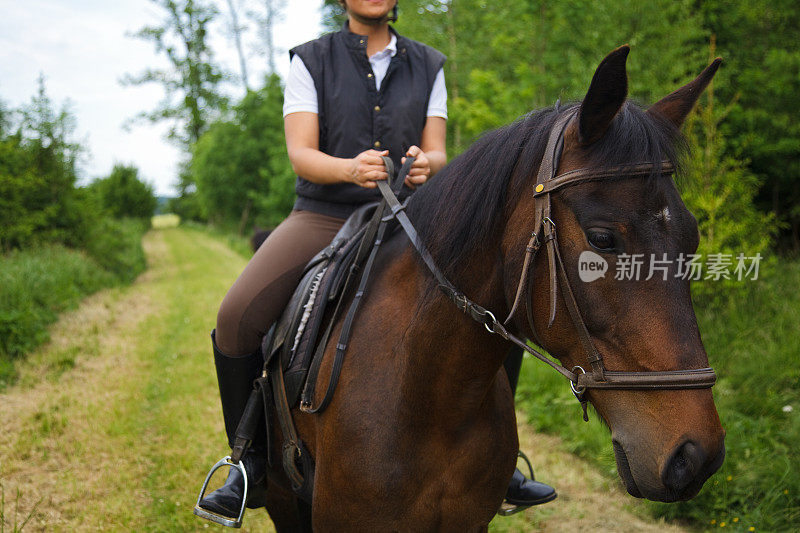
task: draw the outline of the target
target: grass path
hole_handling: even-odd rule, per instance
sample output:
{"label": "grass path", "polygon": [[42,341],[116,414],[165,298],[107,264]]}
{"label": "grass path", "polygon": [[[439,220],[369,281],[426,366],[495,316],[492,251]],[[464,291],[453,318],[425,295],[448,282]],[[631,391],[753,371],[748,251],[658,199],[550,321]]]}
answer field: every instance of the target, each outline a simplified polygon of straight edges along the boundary
{"label": "grass path", "polygon": [[[0,481],[6,502],[0,505],[0,531],[12,531],[30,515],[25,531],[184,531],[220,528],[192,516],[191,510],[206,468],[224,454],[225,444],[208,337],[219,301],[246,261],[225,245],[203,233],[182,228],[151,231],[144,239],[150,268],[130,287],[105,291],[86,299],[78,310],[65,314],[52,330],[52,341],[19,364],[20,383],[0,394]],[[496,531],[564,530],[578,526],[616,531],[664,531],[668,526],[645,521],[635,502],[582,461],[560,450],[557,438],[534,435],[525,427],[520,428],[523,449],[529,451],[540,477],[557,485],[561,496],[555,502],[508,519],[497,518],[491,526]],[[265,512],[248,510],[245,531],[268,531],[272,529]]]}

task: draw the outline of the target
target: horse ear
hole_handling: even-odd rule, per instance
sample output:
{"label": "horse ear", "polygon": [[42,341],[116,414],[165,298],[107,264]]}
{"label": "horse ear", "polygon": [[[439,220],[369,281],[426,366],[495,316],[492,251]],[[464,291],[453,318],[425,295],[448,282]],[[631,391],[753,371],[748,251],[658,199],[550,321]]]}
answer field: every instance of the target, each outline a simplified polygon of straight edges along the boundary
{"label": "horse ear", "polygon": [[624,103],[627,96],[627,84],[626,61],[630,49],[628,45],[623,45],[610,53],[605,57],[596,70],[587,93],[581,105],[579,115],[579,141],[583,144],[590,144],[601,138]]}
{"label": "horse ear", "polygon": [[705,89],[711,81],[720,66],[722,59],[718,57],[707,67],[691,82],[670,94],[654,104],[646,111],[651,114],[658,114],[666,118],[673,123],[676,127],[680,128],[686,118],[693,108],[700,95]]}

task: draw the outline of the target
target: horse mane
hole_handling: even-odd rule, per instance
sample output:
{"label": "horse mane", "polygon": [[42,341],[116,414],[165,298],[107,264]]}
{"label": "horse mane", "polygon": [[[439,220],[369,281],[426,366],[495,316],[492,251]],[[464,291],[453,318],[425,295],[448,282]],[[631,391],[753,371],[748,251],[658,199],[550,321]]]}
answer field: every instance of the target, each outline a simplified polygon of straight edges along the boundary
{"label": "horse mane", "polygon": [[[422,239],[445,274],[452,275],[465,257],[478,250],[487,250],[498,243],[500,227],[497,223],[506,208],[514,206],[534,178],[543,157],[550,131],[558,117],[575,109],[579,103],[563,107],[549,107],[527,114],[510,124],[486,133],[465,151],[451,162],[409,199],[406,211]],[[633,101],[627,101],[609,127],[605,135],[587,150],[587,166],[602,169],[622,164],[648,162],[655,165],[649,186],[658,187],[663,180],[652,179],[659,174],[661,160],[670,160],[680,170],[686,151],[686,142],[675,126],[665,119],[647,113]]]}

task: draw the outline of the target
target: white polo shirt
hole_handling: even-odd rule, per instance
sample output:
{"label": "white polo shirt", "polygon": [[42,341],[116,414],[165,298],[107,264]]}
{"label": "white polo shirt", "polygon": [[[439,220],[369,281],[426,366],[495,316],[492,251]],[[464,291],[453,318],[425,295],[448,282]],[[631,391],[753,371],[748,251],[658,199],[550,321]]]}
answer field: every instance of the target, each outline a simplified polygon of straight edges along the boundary
{"label": "white polo shirt", "polygon": [[[311,75],[300,57],[295,54],[292,58],[284,94],[283,116],[297,112],[307,112],[318,113],[318,103],[316,89]],[[447,96],[443,69],[439,69],[432,87],[426,116],[441,117],[447,119]],[[379,89],[386,74],[392,57],[397,53],[397,38],[392,32],[389,44],[381,51],[369,57],[377,89]]]}

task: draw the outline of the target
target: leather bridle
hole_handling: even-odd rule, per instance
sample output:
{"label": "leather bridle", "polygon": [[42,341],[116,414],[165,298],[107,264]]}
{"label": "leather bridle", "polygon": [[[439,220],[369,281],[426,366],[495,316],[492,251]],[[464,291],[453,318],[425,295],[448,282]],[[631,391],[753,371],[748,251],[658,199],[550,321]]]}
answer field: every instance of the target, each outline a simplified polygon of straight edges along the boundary
{"label": "leather bridle", "polygon": [[[563,147],[564,132],[576,112],[572,111],[558,119],[551,131],[534,189],[534,228],[525,252],[525,258],[514,302],[505,323],[512,319],[524,295],[530,332],[540,346],[533,320],[531,271],[536,254],[543,245],[547,249],[550,287],[549,328],[554,322],[559,283],[564,301],[588,361],[589,371],[580,366],[567,369],[507,330],[494,314],[466,297],[439,270],[387,180],[376,181],[383,198],[368,226],[342,294],[346,293],[351,281],[360,276],[361,280],[342,327],[328,386],[324,398],[316,408],[312,406],[318,368],[309,373],[300,408],[309,413],[320,413],[329,404],[338,381],[353,322],[376,256],[390,220],[396,218],[445,295],[462,311],[489,331],[513,343],[559,372],[569,380],[572,391],[583,407],[583,418],[588,421],[586,391],[591,389],[644,390],[702,389],[714,386],[717,377],[711,368],[664,371],[610,371],[605,369],[602,356],[595,346],[579,311],[560,255],[555,224],[550,216],[552,192],[571,185],[606,178],[628,178],[650,175],[654,169],[652,164],[627,165],[605,170],[581,169],[555,175]],[[259,425],[261,406],[268,418],[273,403],[283,435],[282,457],[284,469],[296,494],[309,499],[313,476],[313,461],[296,431],[286,393],[281,357],[274,357],[266,362],[263,375],[257,379],[236,432],[232,454],[218,462],[209,473],[198,497],[195,513],[225,525],[240,526],[247,499],[247,473],[239,460],[250,446]],[[223,466],[237,467],[245,478],[245,493],[238,519],[223,519],[201,508],[200,504],[213,472]],[[395,179],[398,192],[413,163],[413,158],[408,157]],[[669,162],[662,162],[660,172],[665,177],[675,169]],[[394,176],[392,160],[383,158],[389,175]],[[268,434],[268,459],[272,460],[272,440]],[[323,354],[328,340],[329,330],[320,344]],[[319,354],[313,364],[320,365],[322,358]],[[338,303],[332,321],[338,316]],[[271,428],[267,417],[266,427]]]}
{"label": "leather bridle", "polygon": [[[401,225],[428,268],[436,278],[442,291],[462,311],[490,331],[513,343],[553,368],[568,379],[573,393],[582,405],[584,420],[588,420],[586,390],[591,389],[636,390],[671,390],[712,388],[716,381],[716,374],[711,367],[692,369],[661,371],[611,371],[606,369],[602,355],[597,349],[582,317],[569,282],[559,250],[556,227],[551,217],[551,194],[562,188],[589,181],[610,178],[618,179],[648,176],[653,172],[653,165],[649,163],[627,165],[601,170],[584,168],[555,175],[563,148],[565,131],[576,114],[574,109],[558,119],[551,130],[534,189],[534,226],[529,243],[526,247],[524,263],[512,308],[504,323],[500,323],[491,312],[470,300],[450,283],[440,271],[404,211],[405,206],[399,202],[386,181],[376,182],[390,209]],[[546,247],[549,273],[549,328],[555,319],[559,282],[562,296],[586,357],[589,370],[577,365],[570,370],[554,361],[507,330],[503,324],[507,324],[515,314],[524,295],[529,327],[536,343],[542,345],[534,325],[532,307],[532,285],[530,272],[535,256],[542,246]],[[660,164],[661,176],[671,176],[675,167],[667,160]]]}

